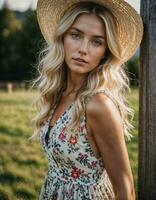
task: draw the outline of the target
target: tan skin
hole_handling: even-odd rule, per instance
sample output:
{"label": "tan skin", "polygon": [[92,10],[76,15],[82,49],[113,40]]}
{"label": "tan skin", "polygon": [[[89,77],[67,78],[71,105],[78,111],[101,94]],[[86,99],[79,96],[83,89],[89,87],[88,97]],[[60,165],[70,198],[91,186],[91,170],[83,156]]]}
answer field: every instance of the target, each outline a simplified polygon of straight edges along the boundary
{"label": "tan skin", "polygon": [[[115,192],[116,200],[134,200],[135,196],[132,172],[131,169],[127,150],[123,134],[123,129],[120,115],[117,108],[110,98],[103,93],[101,93],[96,95],[90,99],[86,106],[86,111],[87,121],[86,125],[88,136],[88,140],[92,147],[94,154],[96,158],[102,157],[105,167],[110,178]],[[67,89],[63,94],[61,99],[56,109],[50,124],[54,125],[57,120],[72,102],[74,101],[76,92],[80,87],[83,83],[86,78],[88,73],[93,69],[98,66],[101,59],[104,55],[106,49],[105,36],[105,28],[103,23],[100,18],[94,15],[82,14],[76,19],[74,23],[69,30],[65,33],[64,38],[65,60],[68,67],[67,80]],[[84,64],[75,61],[73,58],[82,58],[88,62]],[[94,29],[89,28],[94,26]]]}

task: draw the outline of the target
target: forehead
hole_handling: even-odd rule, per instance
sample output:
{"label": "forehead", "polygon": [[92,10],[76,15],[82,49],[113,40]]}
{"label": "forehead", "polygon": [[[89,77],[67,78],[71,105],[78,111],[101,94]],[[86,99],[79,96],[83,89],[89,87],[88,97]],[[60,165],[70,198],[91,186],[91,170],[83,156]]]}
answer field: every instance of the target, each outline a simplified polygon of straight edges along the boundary
{"label": "forehead", "polygon": [[104,37],[105,33],[105,27],[103,22],[101,18],[93,14],[82,14],[76,18],[72,26],[71,27],[71,28],[75,27],[81,30],[82,32],[87,33],[91,35],[103,35]]}

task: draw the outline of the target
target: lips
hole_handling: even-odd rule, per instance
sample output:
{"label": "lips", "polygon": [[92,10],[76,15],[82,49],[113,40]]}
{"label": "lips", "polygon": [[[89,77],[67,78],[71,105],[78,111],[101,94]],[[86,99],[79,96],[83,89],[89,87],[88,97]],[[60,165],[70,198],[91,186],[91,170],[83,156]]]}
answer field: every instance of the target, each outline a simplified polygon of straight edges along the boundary
{"label": "lips", "polygon": [[87,62],[83,59],[78,58],[74,58],[74,60],[85,63],[89,63]]}

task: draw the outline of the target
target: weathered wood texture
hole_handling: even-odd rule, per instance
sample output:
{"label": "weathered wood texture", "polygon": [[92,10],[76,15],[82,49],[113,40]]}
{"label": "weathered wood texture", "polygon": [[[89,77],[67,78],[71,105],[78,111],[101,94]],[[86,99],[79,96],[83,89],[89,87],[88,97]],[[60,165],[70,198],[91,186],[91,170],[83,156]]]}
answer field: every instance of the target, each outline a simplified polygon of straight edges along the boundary
{"label": "weathered wood texture", "polygon": [[139,84],[139,143],[139,160],[138,183],[138,200],[156,200],[156,0],[141,0],[141,11],[140,13],[143,19],[144,27],[144,35],[141,46],[140,57],[140,63]]}

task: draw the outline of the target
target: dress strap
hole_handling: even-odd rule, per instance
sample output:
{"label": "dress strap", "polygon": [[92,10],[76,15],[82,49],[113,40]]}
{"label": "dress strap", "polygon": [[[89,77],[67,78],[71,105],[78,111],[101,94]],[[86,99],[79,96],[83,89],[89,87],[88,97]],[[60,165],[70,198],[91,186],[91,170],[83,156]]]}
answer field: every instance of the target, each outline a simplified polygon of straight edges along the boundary
{"label": "dress strap", "polygon": [[121,116],[122,118],[122,113],[120,108],[119,105],[119,104],[110,91],[106,88],[103,89],[98,91],[97,91],[91,94],[86,98],[85,103],[85,107],[86,105],[90,99],[94,96],[99,93],[103,93],[107,95],[114,103],[118,109]]}

